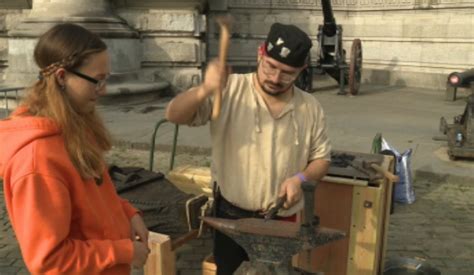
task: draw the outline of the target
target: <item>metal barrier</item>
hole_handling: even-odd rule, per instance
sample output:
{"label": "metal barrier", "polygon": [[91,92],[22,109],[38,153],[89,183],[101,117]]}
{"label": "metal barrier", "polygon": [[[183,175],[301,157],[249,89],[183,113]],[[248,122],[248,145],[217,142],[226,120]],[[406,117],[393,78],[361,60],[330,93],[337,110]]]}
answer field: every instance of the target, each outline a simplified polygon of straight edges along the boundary
{"label": "metal barrier", "polygon": [[[151,142],[150,154],[149,163],[149,170],[153,172],[154,161],[155,143],[157,132],[160,126],[165,123],[170,121],[163,119],[156,123],[152,137]],[[174,162],[176,151],[178,134],[179,130],[179,125],[175,124],[174,134],[172,148],[170,160],[170,165],[169,170],[171,171],[172,170],[174,166]]]}
{"label": "metal barrier", "polygon": [[11,96],[9,97],[9,94],[15,93],[14,98],[15,100],[18,104],[18,91],[24,89],[24,87],[18,86],[0,86],[0,94],[3,93],[4,109],[0,118],[4,118],[8,116],[10,114],[9,105],[9,99]]}

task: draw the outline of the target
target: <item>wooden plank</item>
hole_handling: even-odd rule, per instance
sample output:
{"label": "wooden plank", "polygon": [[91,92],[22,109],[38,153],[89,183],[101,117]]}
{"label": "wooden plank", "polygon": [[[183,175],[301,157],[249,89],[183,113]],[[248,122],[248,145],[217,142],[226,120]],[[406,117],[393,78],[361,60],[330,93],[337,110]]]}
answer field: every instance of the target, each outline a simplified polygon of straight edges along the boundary
{"label": "wooden plank", "polygon": [[[386,179],[387,188],[385,194],[384,207],[385,211],[383,219],[383,223],[381,231],[382,236],[381,237],[382,241],[380,243],[380,249],[381,253],[379,254],[377,259],[380,264],[377,274],[382,274],[384,269],[384,265],[385,261],[384,261],[386,254],[386,250],[388,238],[388,234],[390,217],[390,213],[392,201],[392,197],[393,189],[395,183],[390,182]],[[383,161],[382,167],[393,173],[395,164],[395,159],[391,156],[385,156],[384,163]]]}
{"label": "wooden plank", "polygon": [[326,176],[324,177],[323,177],[322,181],[329,182],[337,184],[343,184],[359,186],[368,186],[368,181],[364,180],[354,179],[342,178],[331,176]]}
{"label": "wooden plank", "polygon": [[168,173],[167,178],[170,181],[178,188],[184,192],[193,194],[197,195],[204,194],[208,196],[212,196],[211,176],[210,167],[200,167],[188,165],[184,165],[186,166],[181,166],[174,169]]}
{"label": "wooden plank", "polygon": [[153,232],[150,232],[149,237],[149,246],[151,250],[144,268],[144,275],[171,275],[176,274],[175,258],[175,254],[172,250],[171,240],[168,235],[161,234]]}
{"label": "wooden plank", "polygon": [[349,256],[347,259],[347,274],[358,274],[362,275],[369,274],[376,274],[376,267],[378,266],[377,257],[380,247],[378,243],[380,240],[380,235],[383,222],[381,218],[384,211],[382,212],[383,200],[382,192],[386,185],[380,185],[376,187],[355,187],[354,190],[352,204],[352,221],[350,235]]}

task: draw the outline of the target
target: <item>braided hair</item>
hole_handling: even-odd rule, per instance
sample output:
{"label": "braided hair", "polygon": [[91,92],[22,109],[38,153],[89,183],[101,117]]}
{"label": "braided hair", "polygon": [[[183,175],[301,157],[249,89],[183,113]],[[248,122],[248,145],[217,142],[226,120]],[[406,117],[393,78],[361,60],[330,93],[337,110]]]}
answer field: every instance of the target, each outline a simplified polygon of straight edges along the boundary
{"label": "braided hair", "polygon": [[58,82],[55,73],[58,69],[73,70],[80,67],[88,58],[107,49],[106,45],[97,35],[78,25],[66,23],[54,26],[40,37],[34,51],[34,59],[39,68],[38,81],[31,87],[22,104],[27,111],[21,115],[28,115],[46,117],[57,123],[61,130],[65,146],[73,165],[84,179],[101,178],[104,170],[103,153],[111,148],[111,138],[95,110],[85,115],[75,104],[63,87]]}

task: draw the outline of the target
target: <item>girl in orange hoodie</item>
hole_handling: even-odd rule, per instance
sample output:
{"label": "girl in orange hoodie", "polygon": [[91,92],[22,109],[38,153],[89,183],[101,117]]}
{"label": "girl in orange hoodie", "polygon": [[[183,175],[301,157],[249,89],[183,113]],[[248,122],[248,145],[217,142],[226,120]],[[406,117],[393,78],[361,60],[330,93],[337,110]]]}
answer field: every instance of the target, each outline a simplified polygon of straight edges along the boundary
{"label": "girl in orange hoodie", "polygon": [[54,27],[41,36],[34,51],[34,58],[40,69],[39,79],[30,89],[22,105],[7,119],[0,122],[0,175],[3,179],[7,210],[27,267],[34,274],[130,274],[130,266],[143,267],[149,252],[147,245],[148,231],[138,211],[117,195],[112,182],[105,168],[103,155],[111,146],[110,137],[95,109],[97,99],[106,92],[106,81],[110,73],[110,62],[106,46],[98,36],[79,26],[71,24],[62,24]]}

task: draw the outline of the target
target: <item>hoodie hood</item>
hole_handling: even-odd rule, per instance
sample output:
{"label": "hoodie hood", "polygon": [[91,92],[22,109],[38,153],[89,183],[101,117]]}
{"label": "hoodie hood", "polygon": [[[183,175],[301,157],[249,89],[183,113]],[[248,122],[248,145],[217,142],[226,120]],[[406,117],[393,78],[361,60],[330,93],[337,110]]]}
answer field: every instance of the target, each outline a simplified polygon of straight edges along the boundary
{"label": "hoodie hood", "polygon": [[4,176],[5,169],[8,163],[15,155],[19,151],[24,147],[37,140],[42,138],[60,134],[60,130],[56,123],[47,118],[30,116],[16,116],[14,115],[20,112],[17,109],[9,119],[0,121],[0,177]]}

